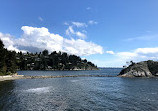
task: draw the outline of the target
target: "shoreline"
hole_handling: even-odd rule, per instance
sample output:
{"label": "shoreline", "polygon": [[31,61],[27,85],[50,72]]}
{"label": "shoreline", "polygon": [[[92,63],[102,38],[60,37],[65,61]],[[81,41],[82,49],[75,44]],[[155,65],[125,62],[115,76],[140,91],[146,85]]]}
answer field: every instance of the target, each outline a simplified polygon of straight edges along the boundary
{"label": "shoreline", "polygon": [[16,70],[19,71],[91,71],[100,70],[100,68],[96,69],[77,69],[67,70],[63,70],[53,69],[41,70]]}
{"label": "shoreline", "polygon": [[[131,76],[133,77],[129,76],[119,76],[115,75],[117,76],[109,75],[65,75],[59,76],[61,75],[55,76],[32,76],[18,75],[8,75],[4,76],[0,76],[0,82],[3,81],[13,80],[22,79],[41,79],[54,78],[58,78],[73,77],[115,77],[130,78],[137,78],[135,77]],[[152,77],[138,77],[141,78],[154,78]]]}
{"label": "shoreline", "polygon": [[23,79],[24,77],[24,75],[8,75],[4,76],[0,76],[0,81],[13,80],[19,79]]}
{"label": "shoreline", "polygon": [[57,76],[32,76],[18,75],[9,75],[5,76],[0,76],[0,81],[14,80],[21,79],[42,79],[53,78],[57,78],[72,77],[117,77],[117,76],[103,75],[71,75]]}

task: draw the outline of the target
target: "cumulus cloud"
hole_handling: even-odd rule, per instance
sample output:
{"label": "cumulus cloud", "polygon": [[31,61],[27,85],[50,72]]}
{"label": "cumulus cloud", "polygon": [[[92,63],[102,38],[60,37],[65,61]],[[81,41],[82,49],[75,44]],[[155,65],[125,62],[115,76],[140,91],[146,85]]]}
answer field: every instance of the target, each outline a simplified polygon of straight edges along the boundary
{"label": "cumulus cloud", "polygon": [[[109,59],[104,61],[105,60],[100,60],[99,58],[98,62],[93,60],[90,60],[96,64],[100,64],[99,63],[103,66],[117,67],[121,67],[127,64],[125,63],[128,62],[132,60],[132,61],[137,62],[149,60],[156,60],[157,62],[158,58],[158,47],[153,47],[149,48],[139,48],[129,51],[120,52],[116,52],[110,56],[112,57],[110,58]],[[106,53],[108,52],[109,54],[109,51],[106,51]],[[111,51],[110,52],[111,54]]]}
{"label": "cumulus cloud", "polygon": [[3,42],[5,46],[3,46],[9,50],[14,50],[18,52],[20,51],[13,45],[15,45],[13,41],[14,41],[14,40],[10,34],[4,34],[0,33],[0,38]]}
{"label": "cumulus cloud", "polygon": [[[24,48],[25,50],[27,49],[29,51],[33,51],[29,49],[31,49],[32,46],[35,50],[36,49],[40,50],[49,49],[49,51],[54,51],[54,50],[58,51],[62,50],[62,47],[63,37],[59,36],[61,35],[50,33],[47,28],[44,27],[40,28],[25,26],[24,25],[21,29],[25,32],[24,33],[21,38],[16,41],[18,41],[17,44],[19,49]],[[35,51],[34,49],[33,53]]]}
{"label": "cumulus cloud", "polygon": [[[49,50],[50,52],[55,51],[59,51],[66,52],[70,54],[75,54],[81,56],[86,55],[97,54],[101,54],[103,53],[103,49],[101,46],[94,43],[85,41],[80,39],[67,39],[57,34],[51,33],[49,32],[47,28],[43,27],[40,28],[27,26],[22,26],[23,34],[20,38],[15,38],[12,36],[8,34],[4,34],[0,33],[0,38],[4,43],[6,48],[10,49],[8,50],[22,51],[20,50],[24,51],[35,52],[42,51],[45,49]],[[73,31],[70,27],[70,32],[72,33]]]}
{"label": "cumulus cloud", "polygon": [[157,60],[158,58],[158,47],[153,47],[155,48],[138,48],[132,51],[128,52],[120,52],[115,55],[119,58],[117,59],[119,59],[125,62],[125,61],[129,61],[132,60],[136,62],[147,60]]}
{"label": "cumulus cloud", "polygon": [[112,51],[106,51],[106,53],[114,55],[112,54],[116,54]]}
{"label": "cumulus cloud", "polygon": [[156,48],[139,48],[135,50],[135,53],[142,54],[153,54],[158,53],[158,47],[154,47]]}
{"label": "cumulus cloud", "polygon": [[64,39],[64,51],[69,52],[71,52],[71,54],[81,55],[84,56],[94,54],[98,54],[96,53],[101,54],[103,54],[103,48],[100,46],[91,42],[87,42],[83,40],[79,39],[75,40],[74,39],[68,40],[69,39]]}

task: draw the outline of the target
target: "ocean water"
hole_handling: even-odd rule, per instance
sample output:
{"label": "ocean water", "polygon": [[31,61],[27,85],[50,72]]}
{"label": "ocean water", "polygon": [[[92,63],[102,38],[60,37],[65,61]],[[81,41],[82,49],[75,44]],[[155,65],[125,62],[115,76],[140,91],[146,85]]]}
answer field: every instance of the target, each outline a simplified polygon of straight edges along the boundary
{"label": "ocean water", "polygon": [[[130,111],[157,111],[158,109],[158,78],[132,78],[110,77],[70,77],[66,78],[60,78],[38,79],[23,79],[19,80],[7,81],[0,82],[0,111]],[[117,75],[121,69],[116,69],[112,68],[110,69],[105,68],[97,71],[20,71],[17,73],[25,75],[90,75],[94,74],[99,75]]]}

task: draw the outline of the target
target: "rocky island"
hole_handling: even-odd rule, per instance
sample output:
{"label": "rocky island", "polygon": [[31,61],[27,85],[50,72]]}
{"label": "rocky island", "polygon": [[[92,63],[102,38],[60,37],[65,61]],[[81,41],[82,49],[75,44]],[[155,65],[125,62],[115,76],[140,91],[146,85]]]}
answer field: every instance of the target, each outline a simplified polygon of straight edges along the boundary
{"label": "rocky island", "polygon": [[158,76],[158,61],[149,60],[147,61],[146,61],[135,63],[132,62],[129,66],[123,69],[122,70],[119,74],[118,76],[121,77],[153,77]]}

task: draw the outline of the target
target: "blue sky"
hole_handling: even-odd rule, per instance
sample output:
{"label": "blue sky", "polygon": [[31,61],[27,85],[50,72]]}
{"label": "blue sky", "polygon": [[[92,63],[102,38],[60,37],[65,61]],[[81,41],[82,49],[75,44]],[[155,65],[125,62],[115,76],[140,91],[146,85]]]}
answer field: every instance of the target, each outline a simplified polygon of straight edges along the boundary
{"label": "blue sky", "polygon": [[[45,48],[51,51],[55,50],[59,50],[67,52],[72,54],[76,54],[93,62],[99,66],[104,67],[120,67],[128,61],[132,60],[136,62],[150,59],[157,60],[158,56],[158,0],[13,0],[15,1],[7,0],[0,0],[0,38],[3,40],[6,47],[11,50],[34,51],[36,50],[39,51]],[[42,29],[43,26],[46,29]]]}

